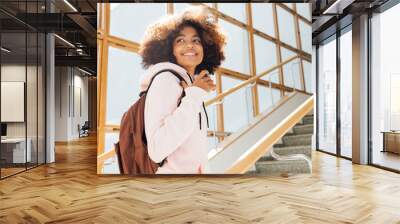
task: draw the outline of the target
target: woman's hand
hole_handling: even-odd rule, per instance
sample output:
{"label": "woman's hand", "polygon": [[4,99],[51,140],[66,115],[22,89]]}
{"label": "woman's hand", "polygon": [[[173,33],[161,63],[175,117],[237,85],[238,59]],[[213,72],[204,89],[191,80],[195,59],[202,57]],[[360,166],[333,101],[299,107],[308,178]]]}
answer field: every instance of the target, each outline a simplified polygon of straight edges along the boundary
{"label": "woman's hand", "polygon": [[[196,76],[192,86],[196,86],[208,92],[213,91],[215,90],[216,86],[213,81],[208,75],[207,70],[202,70],[198,76]],[[183,87],[184,88],[188,87],[188,86],[185,82],[181,82],[181,84]]]}

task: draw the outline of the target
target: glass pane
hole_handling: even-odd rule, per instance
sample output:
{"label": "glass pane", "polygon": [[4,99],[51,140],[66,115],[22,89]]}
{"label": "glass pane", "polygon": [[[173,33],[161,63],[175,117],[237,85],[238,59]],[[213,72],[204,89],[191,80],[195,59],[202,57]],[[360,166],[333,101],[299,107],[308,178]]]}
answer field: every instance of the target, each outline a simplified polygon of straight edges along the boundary
{"label": "glass pane", "polygon": [[272,90],[272,94],[274,106],[276,105],[276,104],[281,98],[280,90],[278,89],[273,88]]}
{"label": "glass pane", "polygon": [[[398,42],[400,35],[396,28],[400,19],[400,5],[398,4],[382,13],[372,17],[372,53],[372,78],[371,82],[372,88],[372,122],[373,148],[372,163],[397,170],[400,170],[400,160],[399,149],[400,137],[399,139],[400,123],[399,99],[400,91],[400,64],[398,58],[398,53],[400,48]],[[382,132],[390,132],[394,131],[397,133],[386,133],[384,137]],[[386,141],[383,140],[387,137]]]}
{"label": "glass pane", "polygon": [[222,63],[222,67],[230,69],[242,73],[249,74],[249,55],[248,32],[245,30],[222,19],[217,20],[224,31],[225,31],[228,37],[227,44],[224,51],[226,60]]}
{"label": "glass pane", "polygon": [[216,149],[219,143],[218,137],[210,136],[207,137],[208,145],[208,153],[214,152],[215,154],[216,150]]}
{"label": "glass pane", "polygon": [[313,89],[314,83],[312,81],[312,75],[311,66],[312,64],[304,60],[302,60],[303,64],[304,73],[305,83],[306,91],[310,93],[313,93],[314,91],[314,87]]}
{"label": "glass pane", "polygon": [[[207,114],[209,123],[208,131],[217,131],[217,104],[213,104],[206,107]],[[215,148],[218,142],[218,139],[214,137],[208,137],[208,141],[209,151]],[[212,99],[216,96],[217,96],[217,92],[215,91],[213,92],[208,94],[206,99],[205,101]],[[211,75],[210,77],[214,80],[214,84],[215,82],[215,75]]]}
{"label": "glass pane", "polygon": [[[119,170],[117,157],[116,156],[114,157],[109,159],[104,162],[104,164],[103,169],[101,173],[104,174],[119,174]],[[118,142],[119,137],[119,133],[105,133],[105,145],[104,152],[107,152],[111,150],[114,150],[114,145],[117,141]]]}
{"label": "glass pane", "polygon": [[260,78],[267,81],[270,81],[274,83],[279,84],[279,72],[278,69],[275,70],[268,74]]}
{"label": "glass pane", "polygon": [[311,4],[307,3],[296,3],[296,6],[297,12],[300,16],[301,15],[307,19],[311,21]]}
{"label": "glass pane", "polygon": [[[206,109],[209,122],[209,126],[208,131],[218,131],[217,128],[217,104],[215,104],[208,106]],[[218,138],[214,137],[208,137],[208,147],[209,151],[215,149],[218,143]],[[215,94],[212,95],[215,96]]]}
{"label": "glass pane", "polygon": [[272,8],[272,4],[268,3],[251,3],[253,20],[252,20],[254,28],[271,36],[275,37],[274,23],[273,19]]}
{"label": "glass pane", "polygon": [[273,83],[279,84],[279,70],[277,69],[270,73],[265,76],[261,77],[261,79],[267,81],[271,84],[266,86],[260,85],[260,83],[257,87],[258,89],[259,105],[259,109],[260,113],[262,113],[273,108],[276,103],[280,100],[280,90],[272,87],[272,82]]}
{"label": "glass pane", "polygon": [[319,91],[318,97],[319,107],[318,105],[319,125],[318,129],[319,131],[319,149],[336,154],[336,41],[334,40],[326,44],[319,47],[319,69],[318,73],[319,77],[318,89],[325,91]]}
{"label": "glass pane", "polygon": [[[265,76],[261,77],[261,79],[269,82],[273,83],[278,84],[280,84],[279,79],[279,70],[277,69],[273,71]],[[280,90],[275,88],[271,87],[272,88],[273,102],[277,102],[280,98]],[[276,97],[275,93],[275,89],[279,93]]]}
{"label": "glass pane", "polygon": [[313,45],[312,48],[312,54],[311,71],[311,83],[312,91],[315,95],[316,93],[316,88],[317,72],[317,68],[316,63],[317,63],[316,59],[317,55],[317,49],[315,45]]}
{"label": "glass pane", "polygon": [[296,47],[296,38],[294,22],[294,18],[292,14],[278,6],[277,9],[278,23],[280,39],[281,41],[293,46],[294,47]]}
{"label": "glass pane", "polygon": [[340,103],[341,141],[341,155],[352,158],[352,36],[351,31],[346,33],[340,37],[340,61],[341,65],[340,74]]}
{"label": "glass pane", "polygon": [[[283,66],[284,84],[289,87],[300,89],[302,89],[301,86],[300,63],[299,59],[295,59],[288,63]],[[295,52],[289,50],[283,47],[281,47],[281,51],[282,61],[284,61],[296,55]]]}
{"label": "glass pane", "polygon": [[256,62],[256,74],[259,74],[269,69],[277,64],[276,57],[276,47],[274,43],[256,35],[254,35],[255,54]]}
{"label": "glass pane", "polygon": [[[224,130],[228,132],[234,132],[246,125],[247,125],[249,121],[252,117],[251,92],[249,88],[244,87],[225,98],[223,102],[224,120]],[[222,90],[225,91],[237,85],[243,81],[229,77],[224,75],[222,78]]]}
{"label": "glass pane", "polygon": [[[111,35],[117,36],[122,38],[136,42],[140,42],[148,26],[166,14],[166,4],[158,3],[156,8],[154,3],[111,3],[110,6],[111,10],[110,17],[110,31]],[[134,28],[131,27],[125,22],[130,21],[136,21],[139,17],[141,22],[135,23]]]}
{"label": "glass pane", "polygon": [[400,131],[400,101],[399,103],[398,97],[400,94],[400,73],[391,73],[390,76],[390,107],[389,111],[390,115],[389,119],[390,121],[390,130],[393,131]]}
{"label": "glass pane", "polygon": [[311,25],[306,24],[303,20],[299,20],[299,27],[300,35],[302,50],[303,50],[311,54],[312,52],[312,36],[311,29],[312,29]]}
{"label": "glass pane", "polygon": [[191,4],[187,3],[176,3],[172,4],[174,5],[174,14],[177,14],[181,12],[187,8],[188,7],[192,6]]}
{"label": "glass pane", "polygon": [[28,168],[37,165],[37,156],[38,158],[37,149],[37,144],[38,146],[37,137],[37,103],[37,95],[38,91],[37,84],[38,74],[37,65],[38,59],[37,52],[38,40],[37,33],[27,33],[28,52],[27,75],[27,83],[26,81],[27,97],[26,101],[27,107],[27,135],[28,149],[30,148],[31,153],[30,153],[27,164]]}
{"label": "glass pane", "polygon": [[139,83],[141,75],[145,73],[141,65],[141,57],[135,53],[130,52],[116,48],[110,46],[109,51],[109,59],[107,78],[108,76],[107,85],[107,89],[106,124],[119,124],[121,120],[123,113],[127,111],[129,107],[138,99],[139,89]]}
{"label": "glass pane", "polygon": [[[211,131],[218,131],[217,123],[218,123],[217,109],[218,105],[221,105],[218,103],[216,103],[212,105],[209,105],[206,109],[209,121],[209,126],[208,130]],[[216,148],[219,142],[219,141],[218,137],[208,137],[208,143],[209,151],[211,151]],[[218,93],[215,91],[208,95],[205,101],[209,100],[217,96]],[[210,76],[214,81],[215,84],[218,85],[216,81],[217,80],[215,75]]]}
{"label": "glass pane", "polygon": [[273,92],[269,86],[265,86],[258,84],[260,85],[257,85],[259,101],[259,109],[260,113],[263,113],[267,111],[268,110],[272,109],[276,102],[276,96],[274,96]]}
{"label": "glass pane", "polygon": [[246,24],[247,23],[246,14],[246,7],[245,3],[218,3],[218,5],[217,6],[219,11],[236,19]]}
{"label": "glass pane", "polygon": [[[1,91],[1,133],[2,137],[0,146],[1,154],[1,173],[2,177],[8,176],[21,171],[25,170],[26,161],[31,162],[31,155],[30,140],[26,145],[26,132],[25,105],[26,79],[26,33],[2,33],[1,38],[1,47],[8,50],[1,50],[1,83],[0,87]],[[28,151],[26,148],[28,144]]]}

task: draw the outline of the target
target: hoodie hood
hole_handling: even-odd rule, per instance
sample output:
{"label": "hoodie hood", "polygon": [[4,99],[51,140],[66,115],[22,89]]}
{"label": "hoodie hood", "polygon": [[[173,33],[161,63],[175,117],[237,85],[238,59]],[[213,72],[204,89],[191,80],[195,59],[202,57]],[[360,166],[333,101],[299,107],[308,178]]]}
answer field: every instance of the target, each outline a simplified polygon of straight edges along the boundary
{"label": "hoodie hood", "polygon": [[189,76],[184,68],[181,67],[173,63],[169,62],[162,62],[156,64],[149,67],[146,72],[142,75],[140,83],[140,92],[145,91],[148,87],[152,78],[156,74],[160,71],[166,69],[170,69],[176,71],[188,84],[192,83]]}

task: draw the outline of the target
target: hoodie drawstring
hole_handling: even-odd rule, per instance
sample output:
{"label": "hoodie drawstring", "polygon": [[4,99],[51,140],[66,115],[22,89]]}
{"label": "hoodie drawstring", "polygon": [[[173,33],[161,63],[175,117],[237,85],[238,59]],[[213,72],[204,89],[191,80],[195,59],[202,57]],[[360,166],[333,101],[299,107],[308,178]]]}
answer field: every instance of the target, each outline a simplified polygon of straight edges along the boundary
{"label": "hoodie drawstring", "polygon": [[207,121],[206,119],[207,123],[207,128],[209,128],[209,123],[208,116],[205,106],[204,102],[202,103],[203,107],[206,117]]}
{"label": "hoodie drawstring", "polygon": [[[202,104],[206,117],[207,121],[206,119],[207,123],[207,128],[209,128],[209,122],[207,113],[204,102],[202,102]],[[199,112],[199,124],[200,130],[202,129],[201,120],[201,112]],[[193,84],[193,81],[191,76],[189,76],[191,75],[187,73],[187,75],[188,75],[190,79],[192,84]]]}
{"label": "hoodie drawstring", "polygon": [[199,121],[200,131],[201,129],[201,113],[199,111]]}

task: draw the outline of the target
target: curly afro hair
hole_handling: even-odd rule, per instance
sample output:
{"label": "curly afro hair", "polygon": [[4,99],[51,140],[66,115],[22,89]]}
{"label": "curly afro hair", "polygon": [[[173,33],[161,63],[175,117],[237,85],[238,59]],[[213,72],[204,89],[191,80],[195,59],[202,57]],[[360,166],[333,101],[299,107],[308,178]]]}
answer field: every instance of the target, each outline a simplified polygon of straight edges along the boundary
{"label": "curly afro hair", "polygon": [[187,26],[193,27],[197,32],[200,37],[204,53],[203,61],[196,67],[195,72],[197,73],[206,68],[210,73],[214,73],[215,69],[221,65],[221,61],[225,59],[223,48],[226,43],[226,37],[220,29],[213,16],[209,12],[206,7],[200,6],[194,6],[190,7],[180,14],[176,15],[170,15],[149,26],[140,45],[139,53],[142,57],[142,64],[145,69],[152,65],[162,62],[168,61],[177,64],[176,60],[173,54],[173,42],[183,28]]}

